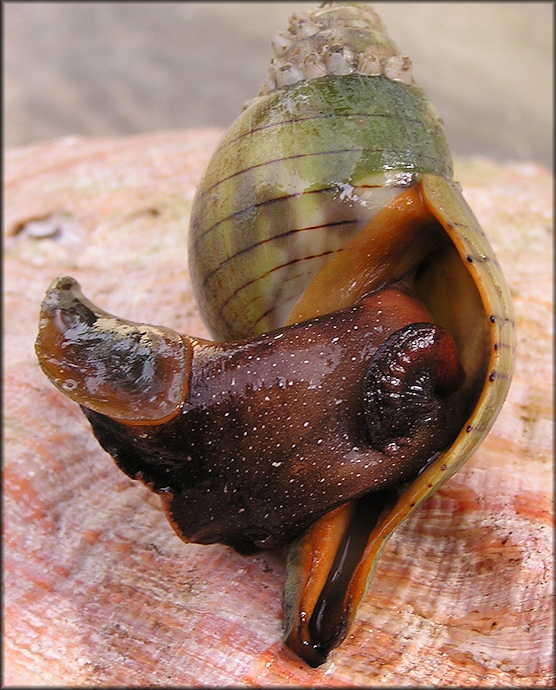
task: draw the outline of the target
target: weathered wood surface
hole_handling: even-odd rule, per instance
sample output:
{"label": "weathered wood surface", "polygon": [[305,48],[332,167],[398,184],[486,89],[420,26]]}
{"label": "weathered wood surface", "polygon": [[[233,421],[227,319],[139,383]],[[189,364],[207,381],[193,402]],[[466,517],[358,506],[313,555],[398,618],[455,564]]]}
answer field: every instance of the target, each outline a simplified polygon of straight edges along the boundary
{"label": "weathered wood surface", "polygon": [[74,276],[94,303],[125,318],[163,324],[194,335],[207,335],[193,303],[187,275],[186,230],[195,185],[221,132],[207,130],[160,133],[116,140],[66,139],[5,152],[4,392],[4,683],[8,685],[244,686],[249,685],[417,685],[550,686],[553,682],[552,651],[552,177],[547,170],[531,164],[498,166],[482,159],[455,166],[468,200],[493,243],[514,295],[518,334],[518,357],[513,387],[493,431],[474,457],[394,535],[387,547],[348,639],[319,669],[310,669],[284,648],[281,639],[281,603],[285,556],[278,551],[243,557],[223,546],[184,545],[173,533],[152,493],[120,472],[95,441],[78,407],[58,393],[39,370],[33,349],[40,302],[51,279],[64,273]]}

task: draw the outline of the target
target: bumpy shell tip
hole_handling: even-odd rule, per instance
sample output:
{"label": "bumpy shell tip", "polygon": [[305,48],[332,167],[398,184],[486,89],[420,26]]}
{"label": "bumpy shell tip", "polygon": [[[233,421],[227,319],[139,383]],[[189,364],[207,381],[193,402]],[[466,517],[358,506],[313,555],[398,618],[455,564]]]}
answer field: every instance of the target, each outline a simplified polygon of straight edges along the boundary
{"label": "bumpy shell tip", "polygon": [[259,97],[282,87],[331,74],[336,75],[358,73],[369,76],[385,76],[392,80],[413,84],[410,58],[400,54],[394,43],[390,39],[381,20],[369,5],[325,3],[321,7],[309,12],[299,12],[292,15],[288,29],[275,35],[272,41],[274,56],[271,61],[267,78],[260,91]]}

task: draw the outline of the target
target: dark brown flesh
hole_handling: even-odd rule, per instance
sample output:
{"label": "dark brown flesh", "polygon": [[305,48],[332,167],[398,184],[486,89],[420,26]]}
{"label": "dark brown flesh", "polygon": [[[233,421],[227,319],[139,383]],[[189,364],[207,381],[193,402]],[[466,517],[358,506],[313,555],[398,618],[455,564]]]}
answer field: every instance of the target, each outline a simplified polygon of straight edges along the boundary
{"label": "dark brown flesh", "polygon": [[[158,423],[151,414],[143,424],[135,397],[130,407],[128,392],[120,397],[114,383],[102,402],[111,412],[110,416],[88,408],[86,396],[78,399],[100,443],[130,477],[140,479],[161,495],[174,528],[184,540],[202,543],[222,542],[245,553],[258,547],[271,548],[288,544],[315,520],[352,498],[375,492],[408,479],[455,438],[463,422],[458,392],[463,376],[455,345],[447,332],[432,323],[426,308],[402,284],[372,293],[352,307],[237,343],[216,343],[184,337],[171,339],[178,361],[190,361],[186,397],[173,416]],[[56,361],[59,368],[69,369],[87,359],[88,329],[98,330],[93,307],[84,311],[73,303],[58,305],[51,293],[37,345],[40,361]],[[81,340],[53,353],[52,324],[71,323],[74,333],[82,317]]]}

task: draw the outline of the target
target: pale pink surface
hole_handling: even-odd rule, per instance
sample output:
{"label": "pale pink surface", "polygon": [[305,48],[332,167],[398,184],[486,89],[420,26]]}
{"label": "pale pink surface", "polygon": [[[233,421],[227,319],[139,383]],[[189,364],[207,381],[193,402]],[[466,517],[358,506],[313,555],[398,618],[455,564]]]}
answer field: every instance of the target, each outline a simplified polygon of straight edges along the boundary
{"label": "pale pink surface", "polygon": [[5,281],[4,612],[5,618],[4,683],[10,685],[321,685],[461,685],[510,686],[552,685],[552,264],[552,176],[535,165],[497,165],[479,160],[456,166],[456,176],[496,250],[514,296],[518,334],[518,360],[509,398],[489,437],[470,461],[396,533],[387,546],[348,640],[319,669],[310,669],[283,646],[281,638],[281,601],[285,567],[281,551],[243,557],[223,546],[184,545],[171,530],[155,496],[122,474],[98,445],[78,407],[56,391],[40,371],[33,350],[40,302],[50,281],[57,275],[72,274],[95,304],[125,318],[163,324],[193,335],[207,336],[193,302],[187,274],[186,234],[193,191],[221,132],[206,130],[162,133],[113,140],[66,139],[7,152],[5,172]]}

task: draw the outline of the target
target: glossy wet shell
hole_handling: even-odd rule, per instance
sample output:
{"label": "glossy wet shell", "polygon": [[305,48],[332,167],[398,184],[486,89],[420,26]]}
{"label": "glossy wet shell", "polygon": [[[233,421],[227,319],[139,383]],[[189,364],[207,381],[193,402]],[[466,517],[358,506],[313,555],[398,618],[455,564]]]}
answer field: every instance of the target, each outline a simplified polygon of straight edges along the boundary
{"label": "glossy wet shell", "polygon": [[[222,340],[240,338],[279,327],[315,273],[364,226],[367,221],[413,179],[415,172],[451,177],[451,161],[443,130],[420,89],[384,78],[353,74],[345,76],[331,76],[305,81],[257,99],[241,115],[221,141],[205,173],[194,202],[189,239],[190,270],[200,310],[214,337]],[[407,140],[415,143],[408,151]]]}

